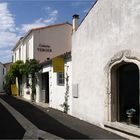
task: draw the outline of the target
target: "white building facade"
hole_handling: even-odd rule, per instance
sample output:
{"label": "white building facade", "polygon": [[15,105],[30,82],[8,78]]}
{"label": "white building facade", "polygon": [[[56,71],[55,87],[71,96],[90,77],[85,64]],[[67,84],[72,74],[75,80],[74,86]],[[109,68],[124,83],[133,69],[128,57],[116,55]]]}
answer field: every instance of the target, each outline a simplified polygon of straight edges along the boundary
{"label": "white building facade", "polygon": [[25,36],[21,38],[13,49],[13,62],[17,61],[18,60],[23,60],[24,62],[28,59],[35,59],[39,61],[40,63],[59,55],[64,53],[67,52],[71,51],[71,38],[72,28],[71,24],[67,23],[64,23],[60,24],[53,25],[37,28],[31,29]]}
{"label": "white building facade", "polygon": [[[25,63],[27,59],[36,59],[40,64],[42,63],[46,63],[52,59],[53,58],[60,55],[71,51],[71,40],[72,28],[71,24],[67,23],[61,23],[63,24],[58,24],[39,28],[33,29],[28,32],[24,37],[20,39],[13,50],[13,62],[15,62],[18,60],[23,60]],[[62,98],[61,96],[57,100],[54,96],[54,95],[63,93],[64,95],[63,91],[65,91],[65,84],[57,86],[57,84],[55,80],[57,80],[56,73],[53,73],[52,67],[50,63],[50,66],[43,66],[43,69],[39,72],[38,77],[38,82],[36,86],[36,97],[35,101],[38,102],[44,102],[49,103],[49,106],[51,106],[55,108],[61,108],[61,110],[63,109],[59,106],[64,102],[61,102]],[[31,88],[28,87],[26,82],[26,78],[24,76],[22,83],[22,96],[30,101],[31,97]],[[66,66],[70,64],[70,68],[69,72],[71,69],[71,64],[68,63],[70,62],[66,62]],[[30,78],[28,82],[31,82]]]}
{"label": "white building facade", "polygon": [[[40,76],[39,84],[37,85],[40,85],[40,89],[39,87],[40,93],[41,93],[39,98],[39,102],[44,102],[48,103],[50,107],[63,111],[64,111],[64,107],[62,107],[62,105],[65,101],[66,91],[68,92],[68,97],[67,96],[68,102],[67,104],[69,105],[68,109],[68,113],[71,114],[72,114],[72,68],[71,53],[67,53],[69,54],[66,56],[62,55],[62,57],[64,60],[64,73],[58,72],[60,73],[54,72],[53,71],[53,67],[51,62],[44,63],[43,66],[42,71],[39,76]],[[68,81],[65,79],[68,78]],[[68,91],[67,90],[68,87]]]}
{"label": "white building facade", "polygon": [[4,78],[6,74],[6,69],[2,63],[0,61],[0,92],[4,92],[3,87],[4,82]]}
{"label": "white building facade", "polygon": [[[72,73],[73,77],[72,81],[73,87],[73,94],[77,93],[78,97],[72,99],[72,115],[94,124],[102,127],[107,126],[135,135],[140,136],[140,130],[138,127],[140,124],[140,82],[139,84],[140,76],[140,35],[140,0],[98,0],[94,6],[91,9],[85,18],[79,26],[76,32],[73,33],[72,40]],[[127,113],[133,108],[136,112],[132,116],[130,121]]]}

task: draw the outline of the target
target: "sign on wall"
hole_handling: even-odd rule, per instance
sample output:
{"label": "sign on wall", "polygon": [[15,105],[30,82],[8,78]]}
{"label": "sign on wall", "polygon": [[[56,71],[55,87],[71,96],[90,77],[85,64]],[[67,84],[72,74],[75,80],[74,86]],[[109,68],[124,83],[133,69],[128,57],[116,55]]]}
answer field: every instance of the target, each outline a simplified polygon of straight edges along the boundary
{"label": "sign on wall", "polygon": [[51,46],[42,44],[39,44],[38,48],[37,46],[37,51],[42,52],[50,52],[48,53],[52,52]]}
{"label": "sign on wall", "polygon": [[54,72],[64,72],[64,58],[60,57],[56,57],[52,59],[53,71]]}

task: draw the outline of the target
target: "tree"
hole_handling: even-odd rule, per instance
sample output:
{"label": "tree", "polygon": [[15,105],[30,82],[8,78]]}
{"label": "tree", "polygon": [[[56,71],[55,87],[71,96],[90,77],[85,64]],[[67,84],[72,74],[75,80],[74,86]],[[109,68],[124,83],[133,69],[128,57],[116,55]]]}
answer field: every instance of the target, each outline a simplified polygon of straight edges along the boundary
{"label": "tree", "polygon": [[4,78],[4,83],[3,88],[6,94],[7,93],[9,95],[11,95],[11,84],[15,84],[15,79],[13,76],[11,77],[8,72]]}
{"label": "tree", "polygon": [[26,74],[25,64],[24,63],[22,60],[19,60],[17,61],[11,65],[11,66],[8,72],[9,77],[13,78],[15,80],[17,77],[18,79],[18,95],[20,95],[21,90],[20,90],[22,82],[22,76]]}
{"label": "tree", "polygon": [[41,66],[38,61],[34,59],[29,59],[31,60],[26,60],[26,63],[25,63],[27,75],[31,76],[31,81],[32,79],[31,86],[32,91],[31,96],[31,100],[34,101],[35,100],[36,90],[37,79],[37,75],[36,75],[38,71],[39,73],[39,71],[41,68]]}

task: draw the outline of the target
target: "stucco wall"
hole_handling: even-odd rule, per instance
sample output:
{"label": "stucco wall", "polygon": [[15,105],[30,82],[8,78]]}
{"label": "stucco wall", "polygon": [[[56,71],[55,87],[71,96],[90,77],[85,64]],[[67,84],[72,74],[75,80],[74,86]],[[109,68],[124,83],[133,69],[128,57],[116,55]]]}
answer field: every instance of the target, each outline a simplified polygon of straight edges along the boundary
{"label": "stucco wall", "polygon": [[33,35],[31,35],[28,40],[29,42],[29,59],[33,59],[34,57],[34,39]]}
{"label": "stucco wall", "polygon": [[[23,60],[25,62],[27,58],[26,57],[27,46],[27,42],[29,42],[29,46],[28,50],[29,54],[29,59],[33,59],[34,55],[34,51],[33,44],[34,38],[32,34],[32,32],[25,40],[20,42],[16,49],[13,51],[14,62],[18,60]],[[19,55],[19,51],[20,49],[20,53]],[[16,57],[15,59],[15,55],[16,53]],[[19,56],[20,54],[20,58]]]}
{"label": "stucco wall", "polygon": [[116,53],[123,50],[130,50],[137,53],[140,57],[140,27],[139,29],[140,21],[140,0],[99,0],[96,4],[91,10],[76,32],[73,33],[72,42],[72,55],[73,61],[72,63],[73,67],[72,72],[73,70],[73,84],[78,84],[79,88],[78,87],[79,98],[73,98],[73,110],[72,114],[78,117],[90,122],[98,125],[102,125],[106,114],[104,114],[105,103],[106,85],[105,66]]}
{"label": "stucco wall", "polygon": [[23,44],[22,47],[22,51],[23,49],[22,54],[22,59],[25,63],[26,61],[26,44]]}
{"label": "stucco wall", "polygon": [[6,70],[2,64],[0,62],[0,92],[3,92],[3,84],[4,78],[6,74]]}
{"label": "stucco wall", "polygon": [[[43,29],[34,31],[34,57],[41,62],[43,62],[49,58],[51,59],[52,58],[56,56],[58,56],[67,52],[71,51],[71,40],[72,26],[68,24],[64,24],[64,25],[48,28]],[[39,44],[45,45],[49,45],[51,47],[48,49],[52,49],[52,52],[46,52],[38,51],[37,49],[39,48]]]}
{"label": "stucco wall", "polygon": [[[65,85],[62,86],[58,85],[57,84],[57,74],[53,72],[53,70],[52,66],[47,66],[45,67],[44,65],[42,73],[49,72],[49,106],[53,108],[59,109],[59,110],[63,111],[63,107],[62,109],[61,104],[63,104],[66,90],[66,79],[65,81]],[[67,113],[72,114],[72,63],[70,59],[69,61],[65,62],[65,78],[66,76],[66,71],[69,77],[69,92],[68,103],[70,107],[69,108],[69,112]],[[40,94],[41,96],[41,93]]]}

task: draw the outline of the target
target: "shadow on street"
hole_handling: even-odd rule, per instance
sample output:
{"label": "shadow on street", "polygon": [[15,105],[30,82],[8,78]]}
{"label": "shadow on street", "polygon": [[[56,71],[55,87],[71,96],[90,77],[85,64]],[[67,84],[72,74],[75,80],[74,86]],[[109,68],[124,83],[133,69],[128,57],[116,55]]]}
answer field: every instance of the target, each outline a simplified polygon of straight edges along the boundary
{"label": "shadow on street", "polygon": [[0,104],[0,139],[16,139],[14,138],[18,139],[22,139],[24,135],[25,131],[23,127],[22,129],[22,127],[10,113],[4,108],[2,104]]}
{"label": "shadow on street", "polygon": [[[67,139],[89,139],[89,137],[74,130],[66,126],[59,122],[58,121],[47,114],[34,106],[29,103],[15,98],[11,96],[5,95],[0,95],[0,97],[13,107],[22,114],[30,121],[40,129],[48,132],[62,138]],[[18,130],[17,128],[17,132],[18,134]]]}

